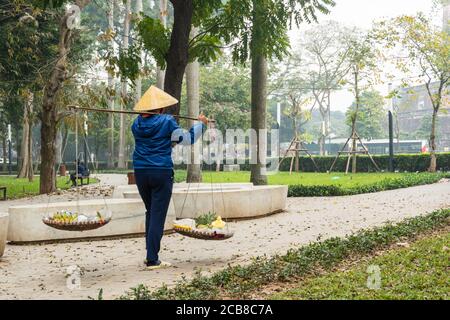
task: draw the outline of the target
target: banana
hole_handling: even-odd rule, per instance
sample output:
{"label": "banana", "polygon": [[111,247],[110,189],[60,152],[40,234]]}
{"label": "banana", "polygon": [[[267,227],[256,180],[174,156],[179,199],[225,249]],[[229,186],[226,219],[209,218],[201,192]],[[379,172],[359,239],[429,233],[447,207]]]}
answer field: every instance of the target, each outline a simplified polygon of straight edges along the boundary
{"label": "banana", "polygon": [[211,224],[213,228],[222,229],[224,228],[226,223],[222,220],[220,216],[218,216],[215,221],[214,220]]}

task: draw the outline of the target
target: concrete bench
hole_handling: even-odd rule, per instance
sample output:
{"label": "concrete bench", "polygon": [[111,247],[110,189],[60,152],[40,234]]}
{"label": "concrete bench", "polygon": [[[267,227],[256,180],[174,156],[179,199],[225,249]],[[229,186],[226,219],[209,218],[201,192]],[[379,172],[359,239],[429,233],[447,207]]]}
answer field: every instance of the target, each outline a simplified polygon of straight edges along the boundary
{"label": "concrete bench", "polygon": [[9,217],[8,213],[0,213],[0,256],[1,258],[4,253],[7,238],[8,222],[9,219],[7,218]]}
{"label": "concrete bench", "polygon": [[[64,209],[77,212],[77,206],[76,202],[65,202],[49,203],[47,208],[47,203],[29,205],[13,206],[9,208],[9,224],[7,240],[15,243],[64,239],[90,238],[114,236],[124,235],[141,234],[145,233],[145,207],[141,199],[106,199],[108,209],[112,212],[112,220],[105,226],[95,230],[80,232],[65,231],[54,229],[42,223],[42,218],[48,214]],[[93,200],[84,200],[79,202],[80,213],[95,214],[96,211],[105,212],[105,200],[99,199]],[[172,228],[172,222],[175,218],[174,207],[170,206],[165,227],[166,232]]]}

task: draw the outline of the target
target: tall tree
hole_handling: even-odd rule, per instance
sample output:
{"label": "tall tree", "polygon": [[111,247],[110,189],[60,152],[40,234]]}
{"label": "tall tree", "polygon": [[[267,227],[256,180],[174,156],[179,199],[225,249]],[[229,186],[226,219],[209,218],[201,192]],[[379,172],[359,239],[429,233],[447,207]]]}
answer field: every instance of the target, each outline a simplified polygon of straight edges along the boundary
{"label": "tall tree", "polygon": [[[200,77],[199,68],[199,63],[197,59],[188,64],[186,70],[186,79],[187,101],[187,108],[188,116],[193,117],[197,117],[199,113],[199,102],[200,98],[199,85],[199,75]],[[201,146],[201,143],[195,143],[190,146],[190,161],[187,166],[187,182],[202,182],[201,170],[201,166],[198,162],[200,158],[200,151],[199,146]],[[193,28],[191,32],[191,37],[195,37],[198,33],[196,28]],[[189,120],[189,126],[193,125],[195,121]]]}
{"label": "tall tree", "polygon": [[33,105],[34,103],[33,94],[28,90],[24,92],[24,97],[23,120],[22,139],[20,156],[18,178],[23,178],[27,177],[31,182],[33,179],[34,174],[33,170],[32,153],[32,123]]}
{"label": "tall tree", "polygon": [[[75,10],[68,10],[62,16],[59,21],[59,38],[57,46],[58,50],[56,62],[52,65],[52,70],[44,89],[42,105],[41,120],[41,152],[40,193],[48,193],[56,190],[56,174],[55,170],[56,154],[56,148],[55,144],[58,124],[64,115],[58,111],[56,100],[58,93],[68,76],[68,72],[67,68],[74,35],[74,21],[77,17],[78,12]],[[75,3],[81,11],[90,1],[88,0],[76,0]],[[64,2],[60,0],[60,5]]]}
{"label": "tall tree", "polygon": [[[143,75],[139,74],[135,82],[135,99],[137,102],[140,98],[142,94],[142,76]],[[140,21],[142,17],[143,11],[143,4],[142,0],[136,0],[135,12],[137,16],[137,17],[136,21]],[[140,59],[141,63],[139,63],[139,69],[142,69],[142,61],[144,60],[144,56],[142,50],[139,50]]]}
{"label": "tall tree", "polygon": [[[430,158],[430,164],[428,169],[431,173],[436,171],[436,126],[437,118],[443,104],[445,98],[449,91],[448,86],[450,82],[450,35],[447,31],[447,27],[443,30],[436,27],[426,18],[421,14],[414,16],[402,16],[387,22],[383,22],[378,25],[375,34],[378,39],[381,39],[388,49],[394,50],[399,49],[399,44],[406,53],[407,58],[401,57],[396,60],[398,67],[407,75],[404,80],[405,84],[411,83],[410,75],[418,69],[421,74],[419,80],[423,83],[425,87],[432,105],[431,130],[429,138]],[[448,3],[444,0],[443,4]]]}
{"label": "tall tree", "polygon": [[[220,53],[219,41],[214,37],[211,36],[205,31],[191,39],[190,34],[192,26],[200,28],[206,19],[222,6],[222,0],[170,0],[173,8],[173,23],[171,28],[166,28],[161,21],[147,16],[139,23],[138,30],[141,38],[145,47],[153,56],[157,63],[158,67],[166,69],[164,80],[164,90],[180,101],[184,74],[187,64],[197,58],[200,63],[207,63],[215,59]],[[179,114],[180,106],[177,104],[167,109],[168,113]]]}
{"label": "tall tree", "polygon": [[305,52],[305,61],[301,61],[307,66],[309,83],[307,87],[310,87],[322,118],[322,128],[318,142],[320,149],[320,154],[325,156],[325,142],[328,136],[331,132],[330,113],[331,115],[331,95],[335,90],[339,90],[341,86],[341,82],[350,70],[350,66],[348,62],[348,57],[349,47],[346,39],[351,31],[338,23],[333,21],[317,26],[312,26],[301,40],[301,47]]}
{"label": "tall tree", "polygon": [[328,14],[328,6],[334,5],[334,1],[330,0],[317,1],[301,0],[288,0],[282,1],[266,0],[262,1],[250,0],[231,0],[226,2],[224,10],[211,21],[211,30],[217,34],[227,43],[237,41],[233,48],[233,57],[236,62],[245,62],[251,59],[251,73],[252,77],[251,102],[252,109],[251,116],[251,128],[256,131],[256,143],[253,150],[256,154],[255,161],[251,165],[251,181],[256,185],[267,184],[265,157],[267,148],[265,131],[266,127],[267,65],[267,60],[275,57],[280,59],[288,53],[289,43],[287,32],[292,20],[298,25],[304,21],[309,22],[317,20],[316,11]]}
{"label": "tall tree", "polygon": [[[126,145],[126,118],[125,114],[121,113],[119,117],[120,118],[119,133],[119,144],[118,159],[118,163],[117,167],[122,169],[127,168]],[[126,0],[125,3],[124,21],[122,45],[120,50],[123,52],[128,52],[129,42],[130,25],[131,17],[131,0]],[[121,89],[120,110],[123,110],[127,109],[128,100],[128,80],[126,76],[122,74],[121,85]]]}
{"label": "tall tree", "polygon": [[[159,3],[159,18],[162,26],[165,28],[167,27],[167,19],[168,13],[167,0],[160,0]],[[164,84],[165,70],[159,66],[157,66],[156,85],[157,87],[162,89],[164,88]]]}
{"label": "tall tree", "polygon": [[[357,128],[356,125],[361,106],[361,92],[371,87],[378,79],[378,61],[379,55],[371,39],[368,34],[361,34],[355,33],[349,40],[349,49],[348,56],[350,67],[350,73],[347,78],[347,83],[351,86],[355,99],[354,109],[349,116],[350,120],[349,121],[351,128],[352,146],[351,150],[356,151],[357,149],[357,139],[354,138],[357,132]],[[352,155],[352,173],[356,173],[356,168],[357,154],[354,152]]]}
{"label": "tall tree", "polygon": [[17,134],[22,128],[22,140],[16,142],[19,168],[19,177],[32,177],[32,154],[31,149],[32,141],[31,128],[33,115],[34,93],[42,91],[43,82],[48,78],[50,70],[49,66],[54,58],[55,52],[54,48],[58,35],[55,21],[53,14],[44,10],[36,10],[30,3],[19,0],[1,0],[0,5],[0,23],[2,31],[0,35],[0,51],[7,53],[0,55],[0,91],[3,92],[2,98],[3,104],[8,106],[3,116],[3,120],[8,119]]}
{"label": "tall tree", "polygon": [[[111,113],[108,116],[108,128],[109,132],[108,137],[108,146],[107,167],[113,169],[114,165],[114,115],[115,114]],[[108,0],[108,9],[107,14],[108,26],[107,33],[109,36],[108,46],[109,51],[113,53],[114,51],[114,6],[115,0]],[[115,91],[114,70],[107,70],[108,76],[108,107],[111,111],[115,109]]]}

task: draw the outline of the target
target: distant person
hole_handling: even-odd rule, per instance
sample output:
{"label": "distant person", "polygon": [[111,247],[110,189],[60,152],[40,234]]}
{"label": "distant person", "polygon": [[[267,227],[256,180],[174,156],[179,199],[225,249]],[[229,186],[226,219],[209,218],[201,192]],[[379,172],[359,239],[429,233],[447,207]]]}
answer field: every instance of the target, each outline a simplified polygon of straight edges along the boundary
{"label": "distant person", "polygon": [[83,162],[77,161],[75,163],[77,167],[77,170],[70,174],[70,179],[72,183],[72,187],[77,186],[77,178],[76,174],[78,169],[78,177],[84,177],[89,175],[89,171],[87,167],[85,166]]}

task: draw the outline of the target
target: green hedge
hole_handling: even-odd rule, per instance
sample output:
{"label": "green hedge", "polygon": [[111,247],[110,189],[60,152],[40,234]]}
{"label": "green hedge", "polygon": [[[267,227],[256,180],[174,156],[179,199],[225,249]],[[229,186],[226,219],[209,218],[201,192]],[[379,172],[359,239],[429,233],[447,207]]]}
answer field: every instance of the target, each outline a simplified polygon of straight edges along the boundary
{"label": "green hedge", "polygon": [[[430,161],[430,155],[426,153],[421,154],[398,154],[394,156],[394,169],[403,172],[424,172],[428,169]],[[357,172],[374,172],[375,168],[367,155],[361,155],[357,157]],[[327,172],[330,168],[336,156],[314,156],[314,159],[319,168],[319,172]],[[450,171],[450,152],[437,154],[437,169],[441,171]],[[301,172],[315,172],[316,170],[310,158],[302,155],[299,159],[299,168]],[[380,169],[387,171],[389,164],[389,155],[374,155],[373,157]],[[343,155],[338,158],[333,171],[337,172],[341,172],[345,171],[347,157]],[[279,171],[289,171],[291,158],[286,158],[281,165]],[[248,162],[240,165],[240,171],[250,171],[250,166]],[[215,165],[203,164],[203,170],[215,170]],[[186,164],[175,165],[175,169],[186,169]]]}
{"label": "green hedge", "polygon": [[[394,156],[394,169],[403,172],[422,172],[427,171],[430,161],[430,154],[399,154]],[[368,172],[375,171],[375,167],[373,165],[368,156],[362,155],[357,157],[357,172]],[[330,168],[336,156],[314,156],[314,159],[320,170],[320,172],[327,172]],[[437,153],[437,169],[443,171],[450,171],[450,153]],[[317,171],[309,157],[301,156],[299,163],[300,171],[305,172],[312,172]],[[383,170],[387,171],[389,164],[389,155],[374,155],[373,157],[378,166]],[[347,160],[347,156],[340,156],[337,161],[333,170],[337,172],[345,170]],[[290,162],[290,158],[284,161],[280,167],[280,171],[289,171]]]}
{"label": "green hedge", "polygon": [[248,298],[251,294],[265,285],[278,282],[287,282],[298,277],[314,275],[314,272],[320,269],[330,270],[346,259],[369,254],[378,249],[383,249],[397,242],[415,238],[419,235],[433,230],[437,230],[449,225],[450,209],[443,209],[424,216],[407,219],[395,225],[391,224],[369,230],[363,230],[355,234],[342,238],[334,237],[321,242],[316,242],[299,248],[291,249],[284,255],[277,255],[273,257],[264,256],[256,258],[248,265],[242,265],[230,266],[210,276],[203,276],[199,271],[192,280],[183,279],[174,286],[170,288],[165,285],[154,291],[150,291],[146,286],[140,285],[127,292],[121,299],[143,300],[150,299],[162,299],[175,300],[179,299],[194,300],[219,299],[225,297]]}
{"label": "green hedge", "polygon": [[339,185],[289,185],[288,190],[288,197],[303,197],[338,196],[351,195],[376,192],[390,190],[434,183],[443,178],[450,178],[450,174],[438,173],[434,174],[428,173],[411,173],[398,178],[387,178],[381,181],[367,185],[358,185],[351,187],[343,187]]}

